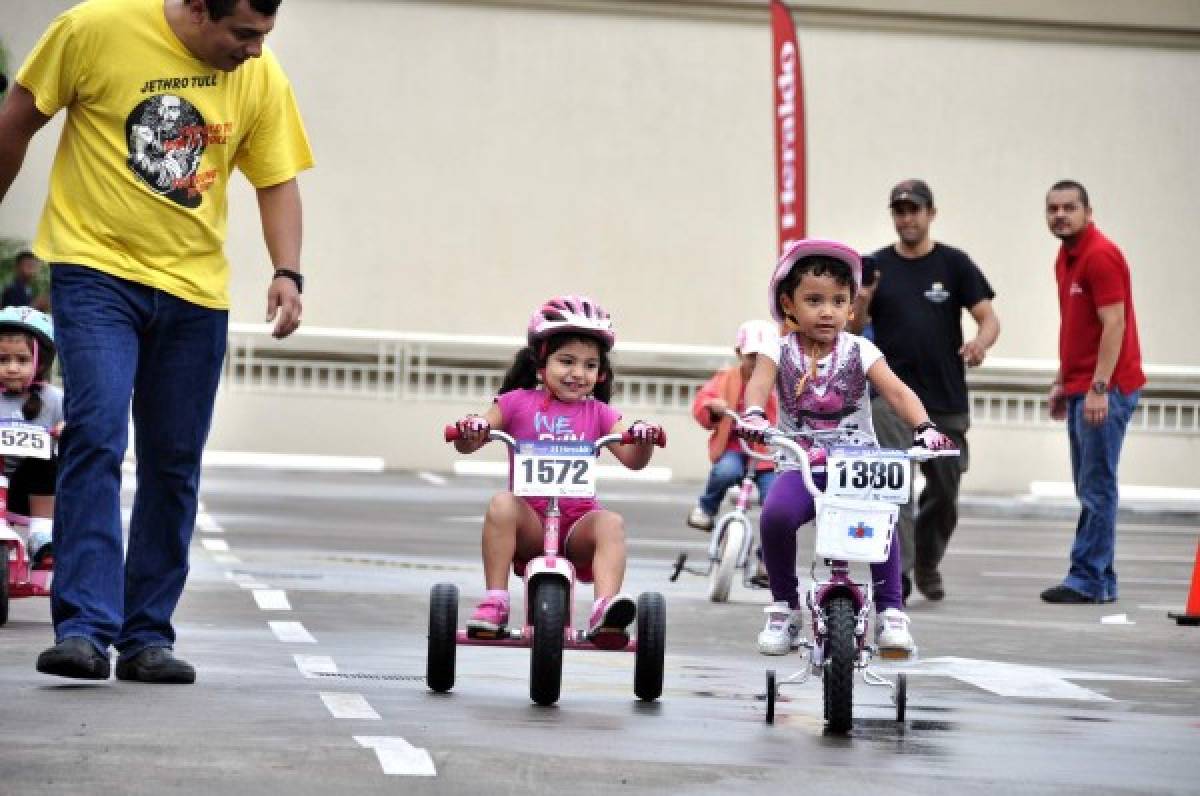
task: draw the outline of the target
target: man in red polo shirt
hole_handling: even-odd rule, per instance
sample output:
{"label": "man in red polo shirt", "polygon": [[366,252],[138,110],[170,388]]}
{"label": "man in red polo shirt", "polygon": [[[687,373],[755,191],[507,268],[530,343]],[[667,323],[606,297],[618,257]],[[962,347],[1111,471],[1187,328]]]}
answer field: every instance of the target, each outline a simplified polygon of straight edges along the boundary
{"label": "man in red polo shirt", "polygon": [[1050,232],[1063,241],[1055,265],[1061,317],[1059,344],[1060,368],[1048,397],[1052,418],[1067,421],[1075,492],[1081,504],[1069,571],[1062,583],[1043,591],[1040,598],[1049,603],[1105,603],[1117,600],[1117,580],[1114,567],[1115,527],[1118,504],[1118,463],[1125,432],[1145,383],[1133,303],[1129,268],[1121,251],[1094,226],[1088,194],[1080,183],[1066,179],[1053,185],[1046,196],[1046,215]]}

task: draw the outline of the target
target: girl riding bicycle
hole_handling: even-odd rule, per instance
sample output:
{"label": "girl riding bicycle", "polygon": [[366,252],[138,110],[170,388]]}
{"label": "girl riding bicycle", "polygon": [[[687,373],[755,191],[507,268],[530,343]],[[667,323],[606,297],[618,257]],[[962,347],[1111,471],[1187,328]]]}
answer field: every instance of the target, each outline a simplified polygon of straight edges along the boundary
{"label": "girl riding bicycle", "polygon": [[[56,351],[53,334],[53,324],[47,315],[29,307],[10,306],[0,310],[0,385],[3,389],[0,399],[0,420],[14,420],[39,425],[56,434],[63,428],[63,392],[48,382]],[[28,520],[30,537],[28,547],[30,557],[36,568],[48,568],[52,565],[51,546],[56,470],[56,461],[30,458],[18,459],[7,457],[3,466],[8,482],[7,510],[9,515],[21,522]]]}
{"label": "girl riding bicycle", "polygon": [[[771,313],[788,331],[777,349],[760,356],[746,390],[746,408],[736,432],[747,439],[761,441],[769,422],[762,407],[775,386],[780,406],[780,429],[785,432],[843,430],[849,436],[874,440],[868,382],[914,430],[914,445],[940,450],[954,448],[953,442],[934,427],[918,397],[892,371],[875,345],[864,338],[845,332],[854,297],[861,286],[862,262],[852,248],[833,241],[803,240],[792,245],[779,261],[768,286]],[[758,638],[759,652],[772,656],[790,652],[801,632],[796,558],[798,528],[815,517],[815,503],[797,470],[782,471],[767,497],[761,516],[761,540],[774,604],[767,607],[767,623]],[[879,648],[911,654],[916,648],[902,607],[900,545],[892,544],[887,562],[871,565],[877,611],[876,638]],[[824,450],[812,447],[809,456],[813,464],[824,465]],[[816,474],[817,488],[824,488],[824,472]]]}
{"label": "girl riding bicycle", "polygon": [[[483,415],[469,415],[455,423],[461,437],[454,444],[461,454],[479,450],[491,428],[503,430],[520,440],[589,441],[626,429],[619,412],[608,406],[614,376],[608,357],[616,338],[609,314],[598,304],[584,296],[563,296],[548,300],[532,315],[527,328],[527,346],[518,352],[502,383],[498,397]],[[628,640],[628,628],[636,616],[636,602],[620,591],[625,571],[625,541],[623,517],[602,507],[594,498],[560,499],[564,555],[576,568],[580,581],[594,581],[595,600],[588,623],[588,637],[600,645],[619,645]],[[510,489],[492,497],[484,519],[482,546],[487,594],[467,623],[468,635],[491,638],[504,632],[509,619],[508,567],[521,577],[526,563],[543,552],[543,527],[548,499],[516,497]],[[662,428],[638,420],[628,427],[638,442],[611,445],[609,449],[627,468],[640,469],[647,465]]]}

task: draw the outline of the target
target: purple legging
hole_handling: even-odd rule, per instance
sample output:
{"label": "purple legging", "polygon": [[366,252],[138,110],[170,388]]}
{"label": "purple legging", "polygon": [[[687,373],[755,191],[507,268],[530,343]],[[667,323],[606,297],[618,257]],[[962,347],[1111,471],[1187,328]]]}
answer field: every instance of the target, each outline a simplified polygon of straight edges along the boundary
{"label": "purple legging", "polygon": [[[799,527],[815,517],[815,504],[804,483],[802,474],[798,471],[781,472],[768,494],[761,513],[761,539],[763,553],[773,599],[777,601],[786,601],[792,609],[799,608],[798,580],[796,572],[797,543],[796,538]],[[875,585],[874,595],[877,610],[881,611],[889,607],[902,609],[900,544],[894,539],[887,562],[870,565]],[[815,476],[817,487],[824,488],[824,473]]]}

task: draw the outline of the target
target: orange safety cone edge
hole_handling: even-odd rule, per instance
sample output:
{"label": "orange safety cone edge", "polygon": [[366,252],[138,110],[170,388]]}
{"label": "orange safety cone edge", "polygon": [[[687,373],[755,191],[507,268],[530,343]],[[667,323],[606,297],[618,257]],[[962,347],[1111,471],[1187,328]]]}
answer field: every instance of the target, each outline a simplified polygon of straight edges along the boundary
{"label": "orange safety cone edge", "polygon": [[1174,619],[1178,625],[1200,626],[1200,544],[1198,542],[1196,560],[1193,571],[1185,612],[1181,613],[1168,612],[1168,617]]}

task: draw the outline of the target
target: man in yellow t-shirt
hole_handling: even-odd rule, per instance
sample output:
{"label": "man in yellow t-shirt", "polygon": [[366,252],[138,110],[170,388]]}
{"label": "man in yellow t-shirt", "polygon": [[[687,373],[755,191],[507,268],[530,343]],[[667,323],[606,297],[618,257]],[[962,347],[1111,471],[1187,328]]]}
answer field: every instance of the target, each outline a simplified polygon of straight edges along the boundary
{"label": "man in yellow t-shirt", "polygon": [[[117,648],[116,678],[144,682],[192,683],[194,667],[172,655],[175,633],[170,619],[185,585],[201,463],[225,350],[228,315],[228,263],[224,254],[228,181],[236,167],[256,188],[263,233],[274,268],[267,292],[267,316],[277,337],[289,336],[301,322],[301,203],[296,174],[312,166],[312,156],[290,84],[272,53],[263,47],[281,0],[88,0],[57,17],[28,56],[0,110],[0,202],[20,169],[31,137],[61,109],[67,113],[33,250],[51,266],[51,294],[66,395],[54,532],[55,573],[52,602],[56,644],[38,656],[37,670],[67,678],[108,679],[110,645]],[[122,557],[120,479],[131,403],[136,438],[137,481],[127,555]]]}

